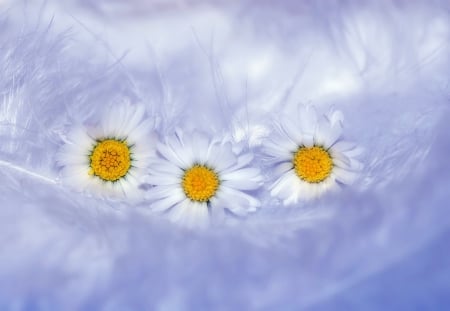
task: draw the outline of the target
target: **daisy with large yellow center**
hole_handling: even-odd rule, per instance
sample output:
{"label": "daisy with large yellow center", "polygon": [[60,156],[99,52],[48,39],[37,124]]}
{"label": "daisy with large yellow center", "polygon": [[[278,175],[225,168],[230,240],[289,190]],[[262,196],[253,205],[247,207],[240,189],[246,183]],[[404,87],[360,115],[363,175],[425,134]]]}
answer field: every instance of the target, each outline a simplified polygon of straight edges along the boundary
{"label": "daisy with large yellow center", "polygon": [[195,165],[186,171],[183,176],[182,181],[182,188],[186,196],[190,199],[194,201],[201,202],[206,202],[210,200],[216,193],[220,184],[218,176],[213,170],[203,165]]}
{"label": "daisy with large yellow center", "polygon": [[90,157],[90,167],[91,169],[89,173],[96,176],[105,181],[116,181],[127,175],[131,165],[131,155],[130,148],[126,143],[126,142],[114,139],[107,139],[98,142],[95,146]]}
{"label": "daisy with large yellow center", "polygon": [[350,143],[341,140],[342,130],[342,112],[334,111],[326,115],[319,116],[314,108],[310,106],[301,106],[296,121],[288,117],[282,120],[280,133],[275,134],[273,138],[265,144],[265,151],[273,167],[275,178],[270,187],[272,195],[281,199],[285,205],[289,205],[319,197],[342,184],[350,184],[356,177],[358,172],[361,168],[361,163],[354,158],[360,154],[360,149]]}
{"label": "daisy with large yellow center", "polygon": [[261,184],[262,180],[259,169],[249,167],[252,157],[247,153],[238,153],[232,150],[231,143],[224,143],[216,140],[212,141],[198,132],[185,137],[178,131],[175,136],[167,138],[165,142],[157,145],[158,156],[149,168],[149,174],[145,180],[151,185],[147,198],[153,211],[162,212],[166,214],[170,220],[190,228],[205,227],[212,221],[222,221],[231,216],[243,216],[253,211],[260,205],[259,201],[247,192],[258,188]]}
{"label": "daisy with large yellow center", "polygon": [[109,196],[117,198],[138,198],[144,194],[139,188],[140,179],[145,173],[150,159],[154,154],[154,137],[151,133],[151,126],[144,118],[145,110],[143,106],[125,103],[109,110],[96,128],[78,127],[70,132],[66,143],[61,149],[57,156],[57,161],[62,167],[62,181],[80,190],[96,194]]}
{"label": "daisy with large yellow center", "polygon": [[318,183],[322,182],[331,175],[333,164],[332,158],[328,151],[323,148],[319,146],[307,147],[302,146],[295,152],[292,160],[295,172],[299,178],[309,183]]}

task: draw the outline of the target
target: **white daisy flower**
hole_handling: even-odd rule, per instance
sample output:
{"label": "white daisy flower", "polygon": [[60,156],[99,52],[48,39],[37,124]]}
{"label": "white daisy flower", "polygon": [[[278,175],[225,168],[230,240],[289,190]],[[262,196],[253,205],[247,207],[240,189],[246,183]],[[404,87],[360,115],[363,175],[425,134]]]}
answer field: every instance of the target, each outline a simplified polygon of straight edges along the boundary
{"label": "white daisy flower", "polygon": [[250,153],[243,153],[233,149],[231,142],[212,141],[200,133],[184,137],[178,132],[174,136],[167,139],[165,144],[157,143],[157,149],[159,156],[150,166],[147,182],[155,187],[149,190],[148,199],[152,201],[151,206],[153,211],[167,212],[169,219],[174,222],[180,223],[187,227],[207,227],[212,217],[224,217],[227,211],[238,216],[242,216],[254,210],[260,205],[260,201],[246,192],[256,190],[261,184],[262,180],[259,169],[248,167],[253,158]]}
{"label": "white daisy flower", "polygon": [[283,200],[284,205],[296,203],[301,200],[309,200],[320,196],[330,190],[337,188],[339,184],[349,184],[355,180],[362,165],[354,158],[362,152],[354,144],[341,140],[343,114],[339,111],[334,111],[320,117],[312,106],[300,106],[297,119],[285,118],[279,126],[279,130],[273,139],[266,143],[264,149],[274,166],[275,180],[270,187],[272,195]]}
{"label": "white daisy flower", "polygon": [[61,148],[57,155],[57,162],[62,166],[61,175],[63,183],[71,185],[80,190],[116,198],[138,198],[141,193],[139,189],[139,180],[145,172],[150,159],[154,154],[155,137],[151,131],[150,122],[143,119],[146,109],[141,105],[134,105],[127,103],[112,108],[104,117],[98,127],[89,127],[81,126],[76,128],[67,135],[66,143]]}

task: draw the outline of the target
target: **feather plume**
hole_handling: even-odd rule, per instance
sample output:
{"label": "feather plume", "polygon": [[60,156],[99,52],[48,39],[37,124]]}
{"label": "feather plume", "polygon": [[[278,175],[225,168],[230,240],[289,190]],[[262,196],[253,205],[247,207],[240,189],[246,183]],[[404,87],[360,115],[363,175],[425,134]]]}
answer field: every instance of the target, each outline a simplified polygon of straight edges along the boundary
{"label": "feather plume", "polygon": [[[240,2],[187,0],[183,1],[50,1],[43,3],[0,1],[0,301],[0,310],[313,310],[442,309],[449,304],[446,292],[449,270],[447,241],[449,237],[450,137],[448,131],[449,109],[450,39],[449,4],[445,0],[419,1],[244,1]],[[265,167],[262,150],[265,140],[271,137],[279,114],[294,115],[302,102],[323,110],[333,107],[344,112],[344,134],[364,149],[364,169],[357,184],[314,201],[284,208],[262,188],[254,193],[263,203],[258,213],[203,232],[189,231],[151,213],[151,203],[108,200],[74,191],[60,182],[55,156],[74,125],[96,125],[107,110],[123,100],[143,103],[160,137],[172,134],[177,127],[188,132],[194,129],[230,137],[239,147],[254,154],[254,165],[262,167],[269,176],[271,167]]]}

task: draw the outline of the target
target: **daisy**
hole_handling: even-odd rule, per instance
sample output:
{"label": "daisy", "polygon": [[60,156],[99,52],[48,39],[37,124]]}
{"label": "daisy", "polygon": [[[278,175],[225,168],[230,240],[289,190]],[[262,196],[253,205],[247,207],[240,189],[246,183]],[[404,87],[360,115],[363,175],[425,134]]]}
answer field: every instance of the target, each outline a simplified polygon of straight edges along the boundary
{"label": "daisy", "polygon": [[74,129],[67,135],[66,142],[61,148],[57,155],[57,161],[62,168],[61,173],[62,181],[80,190],[116,198],[136,198],[140,195],[139,180],[145,172],[144,168],[148,165],[150,159],[154,154],[154,139],[150,131],[150,122],[144,120],[145,108],[141,105],[134,105],[128,103],[112,108],[103,118],[99,125],[95,127],[89,127],[81,126]]}
{"label": "daisy", "polygon": [[152,200],[151,207],[153,211],[167,212],[169,219],[189,227],[206,227],[212,218],[223,218],[227,212],[241,217],[254,210],[260,205],[259,201],[247,192],[258,189],[262,181],[259,169],[248,167],[253,158],[251,154],[242,152],[232,148],[232,143],[212,140],[199,133],[185,137],[178,131],[175,136],[167,138],[165,144],[157,143],[157,151],[159,156],[149,167],[149,175],[146,181],[154,187],[149,190],[148,199]]}
{"label": "daisy", "polygon": [[333,189],[338,188],[339,184],[349,184],[354,181],[362,165],[354,158],[360,154],[361,150],[351,143],[341,140],[343,114],[339,111],[334,111],[326,115],[319,116],[314,108],[310,106],[300,106],[299,113],[296,119],[286,118],[279,126],[279,131],[272,140],[266,143],[264,149],[274,167],[275,180],[270,187],[271,195],[280,198],[285,205],[296,203],[301,200],[308,200],[316,198]]}

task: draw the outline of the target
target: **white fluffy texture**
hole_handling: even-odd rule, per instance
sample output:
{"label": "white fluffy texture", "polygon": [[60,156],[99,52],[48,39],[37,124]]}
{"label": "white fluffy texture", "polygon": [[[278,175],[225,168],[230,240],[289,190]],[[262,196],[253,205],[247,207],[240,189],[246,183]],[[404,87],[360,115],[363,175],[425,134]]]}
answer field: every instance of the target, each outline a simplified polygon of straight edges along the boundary
{"label": "white fluffy texture", "polygon": [[[448,241],[450,221],[448,206],[450,136],[448,132],[450,63],[448,1],[286,1],[279,4],[269,1],[218,2],[213,5],[200,1],[184,2],[188,5],[149,6],[151,10],[94,11],[88,1],[63,1],[74,19],[49,5],[40,12],[34,3],[14,3],[14,9],[2,12],[0,22],[0,177],[0,310],[227,310],[354,309],[440,309],[449,299],[444,290],[449,274],[449,264],[438,259],[449,257],[448,247],[435,248],[432,239]],[[259,151],[260,143],[270,134],[273,114],[294,112],[300,101],[322,108],[333,105],[345,113],[344,135],[366,149],[361,183],[298,209],[280,209],[277,202],[260,195],[264,203],[259,213],[232,228],[199,233],[187,232],[158,218],[141,212],[147,207],[114,203],[74,193],[58,183],[54,156],[65,134],[76,124],[96,124],[107,106],[125,100],[144,102],[161,136],[171,133],[175,127],[218,133],[232,131],[231,136]],[[145,1],[127,1],[124,7],[137,8]],[[127,56],[120,57],[135,42],[142,44]],[[392,272],[381,273],[395,263],[400,263]],[[50,14],[55,16],[52,27],[48,27]],[[72,32],[61,31],[71,24]],[[150,41],[152,48],[144,48]]]}

